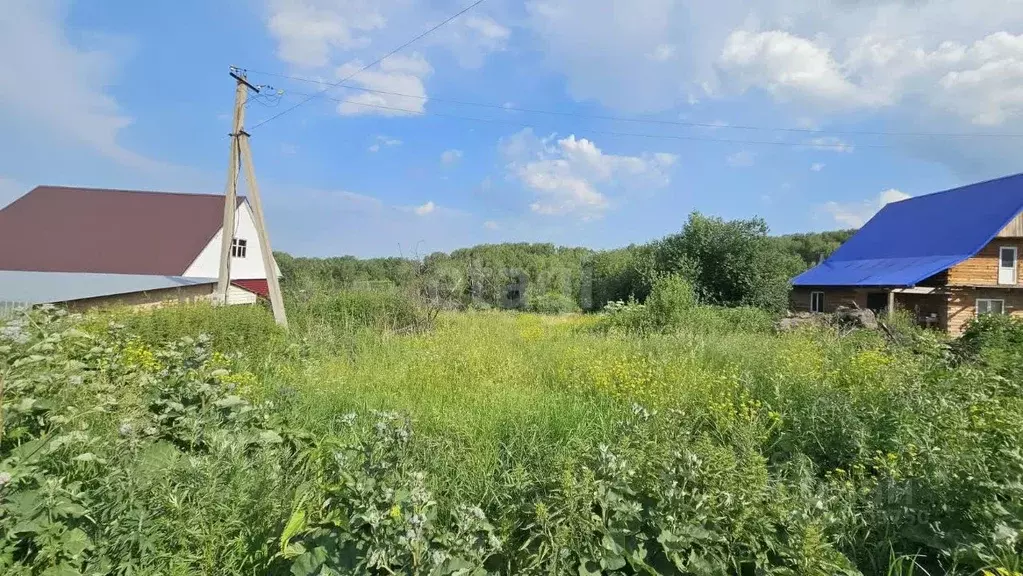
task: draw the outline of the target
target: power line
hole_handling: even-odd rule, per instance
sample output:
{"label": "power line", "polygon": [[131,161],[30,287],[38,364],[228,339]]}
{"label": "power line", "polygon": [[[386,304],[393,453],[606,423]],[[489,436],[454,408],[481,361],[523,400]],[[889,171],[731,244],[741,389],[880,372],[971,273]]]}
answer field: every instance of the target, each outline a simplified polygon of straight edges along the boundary
{"label": "power line", "polygon": [[778,127],[747,125],[728,125],[675,120],[634,118],[527,108],[446,98],[441,98],[374,89],[344,83],[348,78],[334,84],[325,81],[264,71],[246,70],[251,73],[308,83],[329,86],[318,94],[322,94],[336,88],[348,89],[371,93],[415,99],[515,112],[644,124],[679,126],[694,128],[725,129],[752,131],[768,131],[826,135],[920,137],[1003,138],[1023,138],[1021,133],[927,132],[874,131],[864,130],[832,130],[791,127]]}
{"label": "power line", "polygon": [[476,0],[476,1],[438,24],[425,31],[379,58],[368,64],[351,74],[317,93],[312,94],[307,98],[273,116],[270,117],[253,126],[250,130],[254,130],[292,111],[314,99],[321,96],[327,92],[333,87],[340,86],[366,70],[378,64],[384,60],[416,42],[449,23],[484,2],[486,0]]}
{"label": "power line", "polygon": [[[785,141],[716,138],[690,135],[637,133],[586,129],[586,133],[618,137],[627,137],[655,139],[711,142],[758,145],[771,145],[818,149],[831,149],[841,151],[849,150],[856,147],[866,148],[889,149],[893,146],[881,144],[858,144],[805,143]],[[344,104],[349,104],[404,113],[408,115],[437,117],[469,121],[509,125],[526,128],[538,128],[535,125],[508,120],[465,116],[435,112],[429,112],[411,109],[330,97],[324,99]],[[306,94],[285,91],[284,95],[307,96]]]}

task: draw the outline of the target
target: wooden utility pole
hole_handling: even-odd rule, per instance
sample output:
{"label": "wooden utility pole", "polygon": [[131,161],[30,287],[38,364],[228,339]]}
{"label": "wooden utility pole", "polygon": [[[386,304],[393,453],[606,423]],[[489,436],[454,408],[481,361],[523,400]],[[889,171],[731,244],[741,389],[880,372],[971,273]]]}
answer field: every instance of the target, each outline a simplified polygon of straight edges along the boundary
{"label": "wooden utility pole", "polygon": [[230,266],[235,226],[235,214],[237,207],[237,189],[240,166],[244,167],[248,190],[248,196],[253,212],[259,245],[269,290],[272,309],[276,321],[279,325],[287,327],[287,320],[276,267],[266,227],[264,214],[252,159],[248,133],[244,131],[244,121],[245,107],[249,90],[259,93],[259,88],[249,83],[244,76],[233,69],[230,74],[236,81],[236,86],[233,131],[230,135],[231,139],[230,162],[224,212],[217,297],[226,305],[230,282]]}

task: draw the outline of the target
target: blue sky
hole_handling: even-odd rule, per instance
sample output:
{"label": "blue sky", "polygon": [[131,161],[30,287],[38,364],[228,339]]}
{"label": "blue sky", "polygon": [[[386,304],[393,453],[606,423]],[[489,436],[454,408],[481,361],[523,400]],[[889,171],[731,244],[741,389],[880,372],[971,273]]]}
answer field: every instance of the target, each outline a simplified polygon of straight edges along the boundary
{"label": "blue sky", "polygon": [[[885,202],[1023,170],[1019,138],[991,136],[1023,133],[1023,0],[771,0],[488,0],[463,16],[321,97],[252,131],[252,144],[274,247],[303,255],[412,255],[488,242],[541,241],[605,248],[646,241],[678,230],[692,209],[728,218],[762,216],[777,234],[859,225]],[[277,96],[250,103],[246,125],[259,123],[353,72],[469,4],[466,0],[184,0],[177,2],[2,0],[0,55],[0,206],[40,184],[220,193],[224,189],[233,88],[228,66],[247,68],[251,82],[272,86]]]}

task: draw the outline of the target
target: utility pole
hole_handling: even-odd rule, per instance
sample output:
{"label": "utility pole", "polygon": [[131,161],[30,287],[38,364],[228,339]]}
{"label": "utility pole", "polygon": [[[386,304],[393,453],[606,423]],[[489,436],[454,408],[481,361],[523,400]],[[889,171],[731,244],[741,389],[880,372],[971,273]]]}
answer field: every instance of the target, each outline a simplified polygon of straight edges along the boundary
{"label": "utility pole", "polygon": [[237,207],[237,192],[240,167],[244,167],[249,199],[251,204],[274,316],[277,324],[287,327],[287,320],[275,263],[266,227],[264,214],[252,159],[248,133],[244,131],[245,106],[249,90],[259,93],[260,89],[247,81],[244,74],[233,67],[229,75],[236,80],[236,86],[229,168],[225,202],[217,295],[219,301],[226,305],[230,283],[230,267],[235,227],[235,214]]}

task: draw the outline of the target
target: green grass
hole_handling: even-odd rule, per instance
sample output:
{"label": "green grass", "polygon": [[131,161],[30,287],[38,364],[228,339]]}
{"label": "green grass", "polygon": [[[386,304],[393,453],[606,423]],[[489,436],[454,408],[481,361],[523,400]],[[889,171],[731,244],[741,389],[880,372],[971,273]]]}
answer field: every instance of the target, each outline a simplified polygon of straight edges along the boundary
{"label": "green grass", "polygon": [[[751,309],[688,308],[668,327],[636,332],[594,316],[479,312],[428,314],[396,294],[353,293],[289,301],[292,331],[280,331],[262,308],[175,307],[141,314],[115,312],[72,323],[94,336],[87,343],[67,334],[68,320],[39,318],[19,329],[32,338],[0,349],[7,386],[0,470],[15,473],[14,490],[39,495],[57,485],[75,494],[88,515],[60,518],[57,541],[80,529],[92,546],[79,554],[42,554],[55,548],[50,536],[16,530],[30,513],[7,506],[0,486],[0,527],[7,540],[0,552],[0,568],[26,575],[63,562],[83,571],[96,567],[100,556],[143,573],[319,573],[318,553],[342,573],[458,573],[451,556],[472,570],[514,574],[647,573],[880,574],[909,567],[933,573],[1019,568],[1023,526],[1023,391],[1003,367],[949,356],[941,340],[914,332],[897,346],[876,333],[841,334],[825,330],[773,334],[766,315]],[[37,462],[17,457],[18,447],[35,438],[78,438]],[[193,341],[173,342],[208,333],[212,357]],[[148,548],[133,544],[131,526],[151,540]],[[83,452],[103,458],[102,465],[76,460]],[[971,352],[991,362],[980,339]]]}

